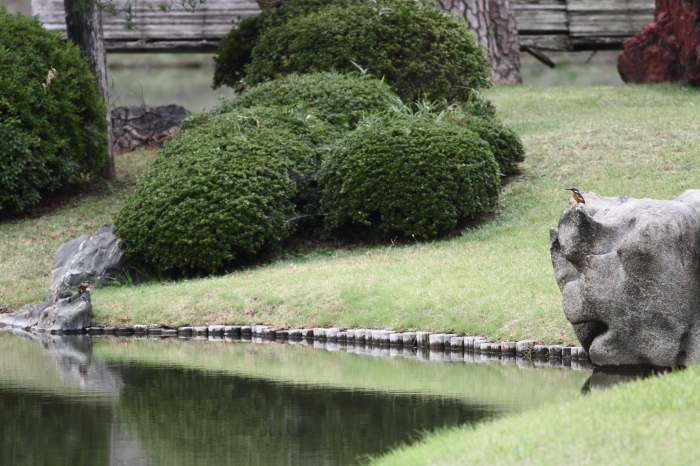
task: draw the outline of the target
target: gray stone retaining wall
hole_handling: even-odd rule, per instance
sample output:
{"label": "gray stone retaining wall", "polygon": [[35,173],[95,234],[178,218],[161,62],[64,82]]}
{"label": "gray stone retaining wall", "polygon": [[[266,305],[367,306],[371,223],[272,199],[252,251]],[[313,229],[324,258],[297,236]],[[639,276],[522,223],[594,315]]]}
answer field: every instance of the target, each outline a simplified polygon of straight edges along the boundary
{"label": "gray stone retaining wall", "polygon": [[131,327],[92,327],[85,330],[91,335],[113,335],[137,338],[152,338],[175,337],[214,341],[246,341],[262,344],[278,341],[306,345],[331,351],[344,350],[350,353],[378,356],[411,358],[433,361],[461,361],[473,363],[499,362],[505,365],[516,365],[520,367],[568,367],[579,370],[591,369],[592,365],[588,353],[581,347],[567,347],[560,345],[539,345],[533,340],[524,340],[516,342],[492,342],[483,337],[430,332],[396,332],[388,330],[323,328],[278,330],[266,325],[245,326],[235,325],[218,325],[191,327],[181,327],[177,329],[152,327],[144,325],[135,325]]}

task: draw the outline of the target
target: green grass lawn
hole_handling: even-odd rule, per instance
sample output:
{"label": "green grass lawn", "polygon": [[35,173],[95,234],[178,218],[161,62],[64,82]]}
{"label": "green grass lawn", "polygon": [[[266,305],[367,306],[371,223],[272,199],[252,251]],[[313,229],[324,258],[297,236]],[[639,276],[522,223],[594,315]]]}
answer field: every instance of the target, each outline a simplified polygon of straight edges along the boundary
{"label": "green grass lawn", "polygon": [[700,448],[697,439],[700,429],[700,369],[696,367],[681,372],[618,386],[604,392],[594,392],[590,396],[574,401],[556,404],[467,428],[455,429],[431,434],[421,442],[398,450],[374,461],[378,465],[562,465],[686,465],[697,464]]}
{"label": "green grass lawn", "polygon": [[[391,245],[346,249],[327,249],[282,257],[268,265],[236,271],[224,277],[131,287],[100,288],[94,291],[95,324],[141,323],[171,325],[227,323],[264,323],[280,327],[314,326],[369,327],[436,330],[485,335],[497,341],[531,338],[547,343],[576,344],[574,334],[563,315],[549,257],[549,227],[555,226],[570,194],[562,189],[571,186],[605,195],[672,199],[688,188],[700,187],[699,126],[700,91],[676,86],[514,87],[494,87],[485,94],[496,103],[501,117],[522,136],[528,154],[520,175],[511,179],[505,187],[499,210],[493,219],[448,240],[397,246]],[[27,302],[42,300],[53,252],[63,242],[80,234],[92,232],[103,222],[112,219],[119,206],[119,194],[128,190],[130,177],[125,177],[124,186],[114,195],[85,196],[48,216],[0,224],[0,304],[16,308]],[[120,167],[130,167],[128,159],[120,159]]]}

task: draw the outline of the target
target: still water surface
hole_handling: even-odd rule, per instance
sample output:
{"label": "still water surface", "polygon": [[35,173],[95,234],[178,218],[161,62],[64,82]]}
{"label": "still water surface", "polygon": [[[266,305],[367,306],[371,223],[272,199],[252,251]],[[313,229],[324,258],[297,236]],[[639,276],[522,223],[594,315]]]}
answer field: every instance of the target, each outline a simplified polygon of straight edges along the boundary
{"label": "still water surface", "polygon": [[[473,423],[543,405],[578,398],[592,372],[562,368],[522,368],[496,361],[484,364],[466,363],[461,356],[452,358],[460,362],[431,362],[429,355],[412,352],[335,347],[319,350],[311,344],[258,343],[239,341],[215,341],[74,336],[62,337],[0,331],[0,424],[1,428],[0,465],[104,465],[339,464],[353,464],[384,453],[402,443],[414,442],[425,431]],[[396,357],[370,357],[390,354]]]}

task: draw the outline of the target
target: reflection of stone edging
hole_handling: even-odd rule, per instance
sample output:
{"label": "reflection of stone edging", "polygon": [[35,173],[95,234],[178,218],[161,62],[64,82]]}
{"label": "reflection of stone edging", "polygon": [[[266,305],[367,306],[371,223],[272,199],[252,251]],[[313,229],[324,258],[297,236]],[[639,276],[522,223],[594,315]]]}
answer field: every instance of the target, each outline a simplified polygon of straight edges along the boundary
{"label": "reflection of stone edging", "polygon": [[[312,341],[314,347],[321,347],[331,351],[345,347],[350,353],[350,347],[372,346],[372,350],[369,354],[375,355],[375,348],[381,357],[383,349],[387,356],[401,355],[398,350],[416,351],[416,354],[430,353],[425,359],[476,362],[500,361],[504,364],[513,364],[522,365],[518,361],[527,361],[526,366],[534,359],[534,366],[570,367],[577,369],[588,369],[592,367],[588,353],[581,347],[565,347],[561,345],[536,345],[534,340],[496,343],[490,342],[485,337],[464,337],[453,334],[426,332],[408,332],[402,333],[385,330],[361,329],[350,329],[342,331],[338,328],[326,328],[279,330],[265,325],[245,326],[232,325],[228,326],[218,325],[195,327],[181,327],[177,329],[151,328],[146,325],[135,325],[131,327],[91,327],[86,330],[92,335],[146,336],[173,337],[204,339],[219,341],[226,339],[250,341],[261,343],[275,341],[305,342]],[[365,350],[354,353],[369,353]],[[442,359],[436,356],[443,352]]]}

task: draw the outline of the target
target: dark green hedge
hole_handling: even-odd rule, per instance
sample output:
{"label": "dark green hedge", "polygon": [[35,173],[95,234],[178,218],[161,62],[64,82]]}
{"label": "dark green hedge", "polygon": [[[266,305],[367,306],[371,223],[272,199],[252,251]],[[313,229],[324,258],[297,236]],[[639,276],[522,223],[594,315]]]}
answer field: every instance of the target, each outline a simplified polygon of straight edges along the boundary
{"label": "dark green hedge", "polygon": [[290,74],[255,86],[229,101],[224,102],[221,107],[221,113],[228,109],[258,106],[299,106],[305,108],[330,124],[346,129],[352,129],[365,114],[377,112],[384,112],[399,99],[387,84],[379,80],[361,76],[357,73],[350,74],[330,73],[315,73],[302,75]]}
{"label": "dark green hedge", "polygon": [[295,200],[304,197],[304,191],[319,162],[318,153],[302,135],[306,131],[300,121],[296,136],[289,128],[294,126],[293,120],[277,125],[258,115],[251,114],[229,113],[205,118],[185,130],[162,150],[153,166],[140,182],[136,192],[127,199],[116,220],[115,234],[122,238],[121,248],[133,257],[142,258],[162,269],[203,272],[215,272],[232,265],[238,259],[249,257],[275,246],[293,231],[296,222],[286,221],[299,213]]}
{"label": "dark green hedge", "polygon": [[511,129],[506,126],[496,118],[482,118],[461,112],[456,112],[451,114],[448,118],[460,125],[477,133],[482,139],[488,143],[492,150],[496,161],[499,167],[499,172],[503,175],[511,175],[517,172],[517,167],[518,163],[524,161],[525,155],[525,149],[518,135]]}
{"label": "dark green hedge", "polygon": [[287,0],[275,7],[266,9],[256,15],[239,20],[231,31],[220,40],[214,60],[216,65],[215,67],[213,87],[217,88],[223,85],[234,87],[245,77],[245,66],[251,62],[251,53],[260,36],[264,30],[282,25],[291,18],[308,14],[319,10],[331,4],[347,4],[354,0]]}
{"label": "dark green hedge", "polygon": [[496,204],[500,190],[497,165],[489,145],[475,133],[451,122],[432,118],[404,118],[359,127],[345,136],[326,160],[321,173],[322,203],[330,227],[340,227],[347,224],[361,225],[370,232],[390,237],[396,234],[421,238],[434,237],[456,226],[460,221],[474,214],[491,211]]}
{"label": "dark green hedge", "polygon": [[333,5],[311,14],[293,18],[280,26],[266,30],[253,50],[251,64],[246,67],[248,84],[256,84],[287,74],[337,70],[342,72],[357,71],[355,63],[368,70],[373,76],[384,79],[405,102],[425,98],[429,100],[468,101],[474,88],[489,87],[489,70],[484,54],[462,20],[450,15],[433,5],[397,0],[364,1],[346,6]]}
{"label": "dark green hedge", "polygon": [[[71,43],[62,41],[59,33],[46,31],[36,19],[18,15],[10,15],[5,8],[0,8],[0,210],[4,213],[23,211],[33,206],[45,195],[60,188],[83,173],[97,173],[106,161],[105,133],[106,129],[106,107],[99,96],[96,84],[85,60],[81,58],[78,48]],[[52,68],[56,70],[56,76],[45,89],[47,75]]]}

